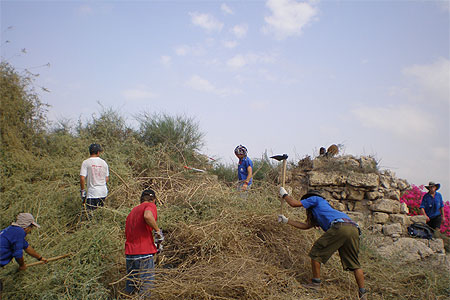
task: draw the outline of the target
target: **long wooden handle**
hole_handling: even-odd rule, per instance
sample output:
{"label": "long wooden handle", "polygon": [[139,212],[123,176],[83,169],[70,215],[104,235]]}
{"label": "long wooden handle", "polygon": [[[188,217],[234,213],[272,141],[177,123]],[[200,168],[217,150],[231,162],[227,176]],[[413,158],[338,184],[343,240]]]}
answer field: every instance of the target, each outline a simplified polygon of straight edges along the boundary
{"label": "long wooden handle", "polygon": [[[283,160],[282,173],[282,187],[285,187],[286,171],[287,159],[285,159]],[[281,201],[280,210],[280,214],[284,215],[283,214],[283,205],[284,201]]]}
{"label": "long wooden handle", "polygon": [[[69,254],[66,254],[59,256],[54,257],[47,259],[47,262],[49,262],[61,259],[71,255],[71,253],[67,253]],[[26,265],[26,267],[28,267],[42,264],[46,263],[43,261],[40,261],[32,263]]]}

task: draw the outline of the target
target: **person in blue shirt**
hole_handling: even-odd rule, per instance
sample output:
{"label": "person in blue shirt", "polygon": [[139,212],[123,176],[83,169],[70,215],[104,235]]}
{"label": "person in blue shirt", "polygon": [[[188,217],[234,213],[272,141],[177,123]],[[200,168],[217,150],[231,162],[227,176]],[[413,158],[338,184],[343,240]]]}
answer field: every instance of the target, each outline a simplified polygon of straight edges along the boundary
{"label": "person in blue shirt", "polygon": [[320,192],[313,190],[308,191],[299,201],[294,200],[282,186],[279,191],[281,199],[286,201],[292,207],[304,207],[307,211],[307,218],[306,223],[291,220],[283,215],[278,215],[278,222],[288,224],[297,228],[305,230],[318,226],[325,232],[314,244],[309,253],[310,254],[313,277],[310,284],[303,284],[305,288],[319,289],[321,284],[320,274],[321,264],[325,264],[335,251],[338,251],[344,270],[353,272],[358,288],[359,299],[367,299],[367,295],[364,286],[364,274],[358,258],[359,253],[360,231],[358,224],[351,220],[348,215],[333,208],[320,194]]}
{"label": "person in blue shirt", "polygon": [[242,145],[238,145],[235,149],[234,151],[235,155],[239,158],[238,168],[239,190],[245,191],[248,190],[252,183],[253,171],[253,163],[251,159],[247,156],[248,151],[246,147]]}
{"label": "person in blue shirt", "polygon": [[440,228],[441,224],[445,217],[444,212],[444,205],[442,195],[436,191],[440,188],[440,183],[429,182],[429,186],[425,186],[429,192],[424,195],[420,207],[421,214],[426,216],[426,222],[431,228],[436,229]]}
{"label": "person in blue shirt", "polygon": [[35,221],[33,216],[29,213],[20,213],[17,217],[16,222],[10,223],[12,224],[0,232],[0,266],[3,267],[9,263],[14,258],[19,265],[19,270],[26,270],[26,265],[23,258],[23,251],[24,251],[31,256],[41,261],[47,262],[47,260],[32,248],[25,239],[25,236],[31,232],[35,227],[39,228],[40,226]]}
{"label": "person in blue shirt", "polygon": [[[42,256],[31,247],[25,239],[26,235],[31,232],[34,227],[40,227],[35,221],[31,213],[21,213],[16,217],[16,222],[12,222],[10,226],[0,231],[0,266],[2,268],[10,262],[14,258],[19,265],[19,270],[26,270],[27,267],[24,261],[23,255],[23,251],[40,261],[47,263],[47,259]],[[3,287],[3,284],[0,278],[0,300]]]}

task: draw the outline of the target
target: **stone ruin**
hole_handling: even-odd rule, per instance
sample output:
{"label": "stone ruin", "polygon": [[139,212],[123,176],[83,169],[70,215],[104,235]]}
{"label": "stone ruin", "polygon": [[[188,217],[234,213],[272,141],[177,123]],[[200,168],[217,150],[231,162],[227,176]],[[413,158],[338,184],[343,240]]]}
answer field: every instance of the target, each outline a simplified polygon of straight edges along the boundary
{"label": "stone ruin", "polygon": [[421,215],[413,216],[408,216],[408,208],[406,204],[400,202],[400,196],[411,187],[406,180],[397,178],[394,173],[389,170],[378,171],[376,159],[369,156],[363,156],[359,158],[350,155],[335,157],[318,157],[314,159],[307,157],[299,161],[297,166],[293,167],[287,174],[287,186],[295,195],[303,195],[307,189],[314,189],[319,190],[335,209],[345,212],[367,232],[378,238],[381,246],[376,249],[381,255],[390,257],[401,254],[400,259],[407,261],[421,259],[434,255],[445,259],[444,243],[442,239],[427,240],[409,237],[407,233],[407,227],[414,222],[426,222],[426,217]]}

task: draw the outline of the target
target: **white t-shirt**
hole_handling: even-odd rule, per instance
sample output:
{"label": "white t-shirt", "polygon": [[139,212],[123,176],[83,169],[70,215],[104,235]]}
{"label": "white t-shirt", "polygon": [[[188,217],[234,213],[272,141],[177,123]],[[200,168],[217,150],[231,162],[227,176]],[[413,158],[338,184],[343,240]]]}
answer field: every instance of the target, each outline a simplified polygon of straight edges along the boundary
{"label": "white t-shirt", "polygon": [[107,164],[104,160],[99,157],[91,157],[83,161],[80,172],[80,175],[86,177],[87,194],[87,198],[102,198],[106,197],[108,192],[106,184],[106,177],[109,177],[109,169]]}

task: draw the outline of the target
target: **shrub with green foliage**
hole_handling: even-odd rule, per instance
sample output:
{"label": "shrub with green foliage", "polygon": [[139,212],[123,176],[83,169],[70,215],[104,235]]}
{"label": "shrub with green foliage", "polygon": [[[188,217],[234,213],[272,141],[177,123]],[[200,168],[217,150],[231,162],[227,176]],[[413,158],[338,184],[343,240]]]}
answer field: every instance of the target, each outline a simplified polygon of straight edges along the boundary
{"label": "shrub with green foliage", "polygon": [[151,147],[161,144],[167,145],[182,152],[198,150],[203,146],[203,140],[204,134],[199,129],[199,124],[192,118],[184,116],[172,116],[164,113],[158,114],[153,114],[143,113],[137,117],[140,125],[140,136],[142,141],[147,145]]}

